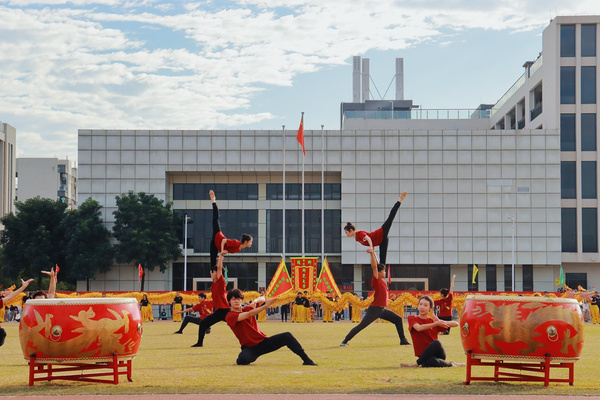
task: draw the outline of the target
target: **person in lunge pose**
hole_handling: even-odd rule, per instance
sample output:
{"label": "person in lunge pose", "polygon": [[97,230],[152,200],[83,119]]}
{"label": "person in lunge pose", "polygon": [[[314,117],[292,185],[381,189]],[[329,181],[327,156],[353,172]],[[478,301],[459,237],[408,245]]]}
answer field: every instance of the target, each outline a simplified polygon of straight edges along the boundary
{"label": "person in lunge pose", "polygon": [[448,327],[457,327],[459,324],[455,321],[446,321],[438,319],[435,315],[429,315],[434,305],[432,298],[428,296],[424,296],[419,299],[418,308],[419,315],[412,315],[408,316],[409,330],[412,338],[415,356],[419,357],[415,363],[402,363],[401,367],[455,367],[464,366],[464,364],[451,361],[446,361],[446,353],[441,343],[438,339],[438,333],[445,332]]}
{"label": "person in lunge pose", "polygon": [[221,231],[219,220],[219,211],[216,202],[216,197],[214,191],[210,189],[209,194],[212,203],[213,213],[213,218],[212,222],[213,230],[210,248],[210,255],[211,269],[216,265],[217,256],[219,253],[223,255],[231,253],[236,253],[245,248],[248,248],[252,246],[253,239],[251,235],[243,234],[240,241],[233,239],[227,239]]}
{"label": "person in lunge pose", "polygon": [[[199,302],[192,307],[185,310],[174,311],[174,317],[178,315],[180,321],[182,313],[195,312],[199,313],[199,317],[195,317],[190,315],[185,316],[182,322],[178,331],[174,332],[176,334],[182,334],[184,329],[187,325],[189,323],[200,325],[201,321],[207,317],[212,313],[212,301],[206,300],[206,293],[199,293],[198,298]],[[210,328],[205,331],[206,334],[210,333]]]}
{"label": "person in lunge pose", "polygon": [[198,342],[190,347],[202,347],[205,334],[208,329],[213,325],[221,321],[225,321],[225,317],[229,313],[230,309],[226,296],[226,282],[223,275],[223,261],[224,255],[220,253],[215,265],[210,272],[213,283],[211,287],[212,300],[214,309],[213,313],[209,315],[199,323]]}
{"label": "person in lunge pose", "polygon": [[355,226],[349,221],[343,229],[348,237],[354,237],[357,242],[372,249],[378,245],[380,248],[380,260],[381,264],[386,265],[386,258],[389,239],[388,238],[388,234],[396,214],[404,198],[406,197],[407,193],[405,192],[400,195],[398,200],[393,207],[387,219],[381,227],[373,232],[361,231],[357,231]]}
{"label": "person in lunge pose", "polygon": [[[268,299],[261,297],[257,298],[249,305],[242,307],[244,295],[239,289],[233,289],[227,293],[227,299],[230,303],[231,309],[225,320],[239,341],[242,349],[236,361],[237,365],[247,365],[253,362],[260,356],[274,351],[284,346],[286,346],[303,360],[303,365],[317,365],[307,355],[300,344],[290,332],[281,333],[268,337],[259,329],[255,316],[263,310],[269,307],[279,299],[277,297]],[[263,305],[257,307],[257,305],[264,301]]]}
{"label": "person in lunge pose", "polygon": [[388,304],[388,287],[385,278],[385,265],[378,263],[374,248],[366,251],[371,254],[371,264],[373,275],[371,282],[372,289],[374,290],[374,300],[368,308],[365,315],[360,323],[350,331],[339,346],[348,346],[348,342],[361,331],[373,322],[379,318],[390,322],[394,324],[397,330],[401,345],[410,345],[404,334],[402,318],[397,314],[385,308]]}

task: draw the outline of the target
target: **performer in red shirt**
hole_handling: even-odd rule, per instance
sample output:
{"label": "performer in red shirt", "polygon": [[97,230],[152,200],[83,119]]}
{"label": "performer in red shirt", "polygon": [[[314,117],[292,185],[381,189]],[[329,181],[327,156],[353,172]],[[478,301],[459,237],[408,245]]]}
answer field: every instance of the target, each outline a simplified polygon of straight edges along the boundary
{"label": "performer in red shirt", "polygon": [[458,327],[457,321],[446,321],[438,319],[435,315],[429,316],[430,311],[433,309],[434,303],[430,296],[424,296],[419,299],[418,307],[419,315],[412,315],[408,316],[409,330],[412,338],[415,354],[418,358],[415,363],[402,363],[401,367],[456,367],[465,365],[451,361],[446,361],[446,353],[441,343],[438,339],[438,333],[443,332],[449,327]]}
{"label": "performer in red shirt", "polygon": [[361,231],[356,231],[356,227],[349,221],[343,229],[348,237],[354,237],[357,242],[372,249],[376,246],[380,246],[380,259],[382,264],[386,266],[386,258],[389,239],[388,238],[388,234],[396,214],[404,198],[406,197],[407,193],[403,192],[393,207],[387,219],[381,227],[373,232]]}
{"label": "performer in red shirt", "polygon": [[213,325],[221,321],[225,321],[225,318],[230,309],[229,305],[226,298],[226,282],[223,276],[223,261],[224,255],[220,254],[215,265],[210,272],[213,283],[211,286],[211,292],[214,311],[199,323],[198,342],[190,347],[202,347],[205,334],[207,329],[208,329]]}
{"label": "performer in red shirt", "polygon": [[251,235],[243,234],[240,241],[232,239],[227,239],[221,230],[219,220],[219,211],[216,202],[216,197],[214,191],[210,189],[209,194],[212,203],[213,211],[213,219],[212,223],[213,227],[213,232],[210,247],[210,253],[211,269],[216,265],[217,254],[222,254],[223,255],[231,253],[236,253],[245,248],[248,248],[252,246],[253,239]]}
{"label": "performer in red shirt", "polygon": [[[25,290],[29,284],[34,279],[32,278],[26,281],[21,278],[22,283],[21,287],[7,294],[4,298],[0,298],[0,307],[3,308],[5,303],[8,303],[19,294]],[[0,327],[0,347],[4,344],[6,336],[6,331]]]}
{"label": "performer in red shirt", "polygon": [[374,290],[373,301],[367,309],[365,316],[360,323],[349,332],[340,345],[343,347],[348,345],[348,343],[352,338],[378,318],[388,321],[394,324],[397,330],[401,345],[410,345],[405,336],[403,328],[402,318],[397,314],[385,308],[388,304],[388,287],[385,278],[385,266],[377,262],[375,250],[371,248],[366,251],[371,254],[371,265],[373,272],[373,276],[371,282],[372,289]]}
{"label": "performer in red shirt", "polygon": [[[453,293],[453,289],[456,276],[457,275],[453,275],[451,282],[450,289],[446,288],[442,288],[440,291],[442,298],[434,301],[434,306],[439,307],[438,318],[445,321],[452,321],[452,311]],[[447,335],[451,332],[449,326],[446,331],[441,335]]]}
{"label": "performer in red shirt", "polygon": [[[189,323],[200,325],[201,321],[211,314],[212,312],[213,305],[212,301],[205,300],[207,297],[205,293],[199,293],[198,303],[192,307],[185,310],[180,310],[174,311],[174,315],[179,315],[190,312],[195,312],[199,313],[199,317],[195,317],[188,315],[184,318],[178,331],[174,332],[176,334],[182,334],[184,329],[187,325]],[[210,328],[205,331],[206,334],[210,333]]]}
{"label": "performer in red shirt", "polygon": [[[227,295],[227,299],[230,303],[231,309],[225,320],[239,341],[242,349],[236,361],[237,365],[247,365],[253,362],[260,356],[274,351],[286,346],[303,360],[303,365],[317,365],[307,355],[300,344],[290,332],[281,333],[270,337],[266,336],[259,328],[255,316],[279,299],[277,297],[268,299],[261,297],[257,298],[250,304],[242,308],[244,294],[238,289],[232,289]],[[257,307],[257,303],[264,301],[264,305]]]}

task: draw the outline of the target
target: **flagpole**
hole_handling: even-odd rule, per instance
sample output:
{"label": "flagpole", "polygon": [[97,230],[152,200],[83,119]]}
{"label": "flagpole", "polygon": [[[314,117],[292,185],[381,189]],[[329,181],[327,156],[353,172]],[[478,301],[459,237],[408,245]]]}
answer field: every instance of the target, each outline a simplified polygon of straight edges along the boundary
{"label": "flagpole", "polygon": [[282,198],[283,202],[282,217],[282,229],[283,233],[282,236],[283,240],[282,245],[282,260],[285,260],[286,246],[285,220],[286,212],[285,213],[286,187],[286,170],[285,163],[286,165],[285,154],[285,125],[282,125],[283,131],[283,159],[282,163],[283,165],[283,192]]}
{"label": "flagpole", "polygon": [[321,128],[321,138],[322,142],[321,157],[321,244],[322,266],[324,261],[324,221],[324,179],[324,126],[322,123]]}
{"label": "flagpole", "polygon": [[[302,256],[304,259],[305,255],[305,219],[304,212],[305,208],[304,199],[305,192],[304,187],[304,185],[305,157],[303,153],[302,162],[302,191],[301,195],[302,197],[302,205],[301,226],[302,224],[301,231],[301,240]],[[303,125],[303,118],[304,112],[302,112],[302,118],[301,120]]]}

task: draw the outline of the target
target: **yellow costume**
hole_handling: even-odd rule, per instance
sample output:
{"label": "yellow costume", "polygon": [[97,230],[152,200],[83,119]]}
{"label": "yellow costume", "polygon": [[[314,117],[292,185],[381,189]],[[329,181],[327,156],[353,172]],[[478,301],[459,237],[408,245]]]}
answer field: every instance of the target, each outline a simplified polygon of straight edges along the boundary
{"label": "yellow costume", "polygon": [[267,316],[266,309],[265,309],[259,313],[257,318],[258,322],[266,322],[267,318]]}
{"label": "yellow costume", "polygon": [[178,303],[174,303],[176,304],[173,304],[173,321],[176,322],[181,322],[182,318],[181,314],[176,313],[177,311],[181,311],[182,309],[182,304]]}
{"label": "yellow costume", "polygon": [[354,322],[361,322],[362,319],[361,312],[362,311],[358,305],[353,305],[352,308],[351,321]]}
{"label": "yellow costume", "polygon": [[591,319],[593,324],[600,323],[600,310],[598,305],[592,305],[594,304],[590,305]]}

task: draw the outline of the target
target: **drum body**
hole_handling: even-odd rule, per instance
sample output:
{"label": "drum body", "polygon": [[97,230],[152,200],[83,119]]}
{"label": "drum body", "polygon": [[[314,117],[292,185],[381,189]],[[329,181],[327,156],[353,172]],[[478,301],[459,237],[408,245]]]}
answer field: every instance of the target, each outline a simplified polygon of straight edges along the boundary
{"label": "drum body", "polygon": [[133,298],[57,298],[55,299],[33,299],[26,302],[23,308],[19,331],[20,341],[24,357],[28,359],[34,353],[39,361],[53,362],[70,361],[94,362],[111,360],[114,353],[121,359],[131,359],[136,355],[141,341],[142,331],[140,313],[137,300]]}
{"label": "drum body", "polygon": [[584,324],[578,301],[573,299],[533,297],[468,295],[466,299],[460,321],[460,329],[463,348],[467,352],[471,351],[474,357],[480,358],[534,361],[543,360],[548,353],[553,361],[573,362],[579,359],[584,344]]}

